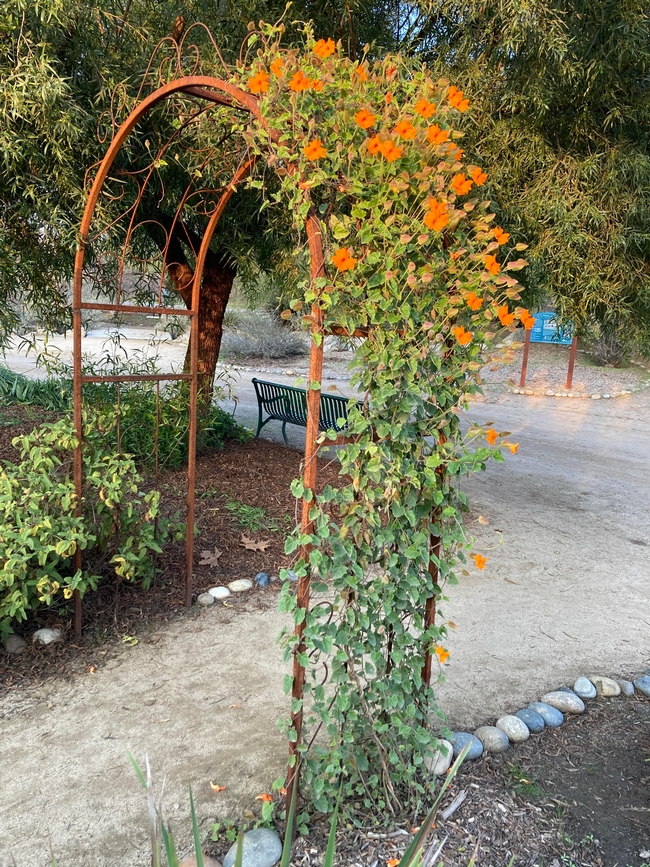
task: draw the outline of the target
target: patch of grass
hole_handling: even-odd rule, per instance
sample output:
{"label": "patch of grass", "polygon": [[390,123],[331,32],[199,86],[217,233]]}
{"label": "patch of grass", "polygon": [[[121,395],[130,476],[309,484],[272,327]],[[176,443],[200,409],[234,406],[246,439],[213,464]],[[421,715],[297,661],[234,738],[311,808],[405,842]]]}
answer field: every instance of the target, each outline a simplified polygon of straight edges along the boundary
{"label": "patch of grass", "polygon": [[538,799],[544,796],[544,791],[539,782],[514,763],[506,763],[505,767],[512,779],[513,783],[512,788],[515,793],[530,798]]}
{"label": "patch of grass", "polygon": [[272,532],[279,532],[280,528],[276,520],[269,516],[265,509],[258,507],[249,506],[238,500],[228,499],[224,506],[228,509],[236,523],[241,528],[253,532],[264,530]]}

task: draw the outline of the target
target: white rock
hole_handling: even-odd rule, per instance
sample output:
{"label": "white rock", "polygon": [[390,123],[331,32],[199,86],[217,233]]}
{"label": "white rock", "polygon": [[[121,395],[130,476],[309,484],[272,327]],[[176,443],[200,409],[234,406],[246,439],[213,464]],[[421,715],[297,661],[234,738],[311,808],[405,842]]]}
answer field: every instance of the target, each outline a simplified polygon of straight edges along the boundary
{"label": "white rock", "polygon": [[506,734],[502,729],[495,726],[481,726],[474,732],[474,736],[480,740],[486,753],[493,754],[503,753],[509,749],[509,740]]}
{"label": "white rock", "polygon": [[228,584],[228,589],[233,593],[237,593],[244,592],[252,588],[253,584],[250,579],[238,579]]}
{"label": "white rock", "polygon": [[32,642],[45,645],[61,640],[62,630],[58,627],[53,628],[42,628],[35,631],[32,636]]}
{"label": "white rock", "polygon": [[542,702],[550,705],[565,714],[581,714],[585,712],[585,707],[584,703],[580,697],[571,691],[558,691],[547,692],[541,699]]}
{"label": "white rock", "polygon": [[575,693],[582,699],[591,699],[596,697],[597,691],[595,687],[587,677],[581,677],[576,680],[573,688]]}
{"label": "white rock", "polygon": [[602,676],[596,675],[589,678],[596,688],[598,695],[604,697],[614,697],[620,695],[621,691],[621,688],[615,680]]}
{"label": "white rock", "polygon": [[424,764],[428,771],[435,775],[442,775],[447,771],[451,764],[453,756],[453,747],[451,743],[444,739],[438,739],[439,749],[430,757],[425,758]]}
{"label": "white rock", "polygon": [[209,588],[208,593],[215,599],[221,599],[229,597],[231,595],[231,591],[227,587],[221,586],[215,586],[217,587]]}
{"label": "white rock", "polygon": [[514,743],[518,743],[526,741],[530,737],[530,732],[523,720],[516,716],[512,715],[505,715],[496,720],[496,727],[504,731],[510,741]]}
{"label": "white rock", "polygon": [[8,654],[19,654],[24,652],[28,647],[27,641],[17,634],[10,634],[4,639],[2,643],[5,650]]}
{"label": "white rock", "polygon": [[548,396],[555,396],[555,393],[551,388],[544,393]]}
{"label": "white rock", "polygon": [[534,395],[534,391],[531,389],[526,389],[524,393],[527,395],[531,396]]}
{"label": "white rock", "polygon": [[214,596],[207,592],[208,593],[203,593],[198,596],[197,599],[198,604],[205,607],[210,606],[214,604],[215,600]]}
{"label": "white rock", "polygon": [[591,397],[592,400],[597,400],[601,399],[601,395],[599,394],[592,394]]}
{"label": "white rock", "polygon": [[610,399],[611,397],[612,396],[608,393],[606,393],[601,396],[605,399]]}

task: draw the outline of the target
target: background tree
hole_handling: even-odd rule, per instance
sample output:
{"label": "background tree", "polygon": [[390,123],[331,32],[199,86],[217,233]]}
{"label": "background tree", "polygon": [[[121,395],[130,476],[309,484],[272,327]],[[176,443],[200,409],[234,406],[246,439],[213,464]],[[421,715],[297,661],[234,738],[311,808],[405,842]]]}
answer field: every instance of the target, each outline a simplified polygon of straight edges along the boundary
{"label": "background tree", "polygon": [[450,3],[433,0],[427,4],[426,32],[421,35],[422,54],[434,69],[465,88],[474,108],[464,124],[466,149],[472,151],[488,173],[490,193],[502,210],[499,220],[514,230],[513,237],[530,242],[530,266],[523,278],[528,288],[528,301],[552,302],[566,319],[574,319],[584,331],[597,322],[597,330],[621,356],[633,343],[647,351],[650,342],[650,7],[642,0],[619,3],[612,0],[499,0],[472,0]]}
{"label": "background tree", "polygon": [[[250,20],[287,18],[287,41],[291,43],[293,18],[313,18],[319,31],[342,40],[346,51],[356,57],[369,40],[385,46],[410,37],[409,12],[398,4],[376,0],[294,4],[288,13],[283,2],[214,3],[206,1],[101,0],[96,4],[58,0],[9,0],[0,11],[0,72],[3,82],[0,110],[0,333],[4,340],[16,325],[20,304],[32,310],[47,329],[69,323],[68,287],[72,272],[77,232],[87,193],[86,172],[100,160],[108,144],[98,139],[98,120],[106,118],[116,86],[122,85],[123,111],[134,103],[156,44],[168,36],[178,40],[199,20],[210,30],[226,62],[235,60]],[[280,279],[297,266],[287,255],[287,217],[261,209],[261,199],[243,191],[218,228],[206,263],[199,316],[199,364],[205,392],[210,391],[220,347],[223,316],[236,274],[252,285],[262,272]],[[168,159],[159,179],[164,196],[151,193],[140,206],[149,211],[149,246],[164,248],[175,288],[188,303],[195,255],[206,221],[198,201],[186,209],[182,223],[173,224],[172,215],[196,165]],[[143,122],[129,142],[130,169],[149,158],[152,148],[172,132],[176,113],[185,111],[186,105],[179,101]],[[215,190],[239,155],[224,151],[212,165],[202,166],[202,187]],[[204,71],[214,74],[220,66],[206,31],[194,28],[191,39],[200,47]],[[123,239],[118,227],[103,240],[118,253]],[[219,115],[213,120],[212,143],[220,141],[229,130],[219,128]],[[173,237],[166,245],[165,228],[171,229]],[[157,84],[149,77],[145,94]],[[141,256],[150,256],[142,240]],[[129,169],[122,161],[117,170]],[[127,211],[128,199],[119,204]]]}

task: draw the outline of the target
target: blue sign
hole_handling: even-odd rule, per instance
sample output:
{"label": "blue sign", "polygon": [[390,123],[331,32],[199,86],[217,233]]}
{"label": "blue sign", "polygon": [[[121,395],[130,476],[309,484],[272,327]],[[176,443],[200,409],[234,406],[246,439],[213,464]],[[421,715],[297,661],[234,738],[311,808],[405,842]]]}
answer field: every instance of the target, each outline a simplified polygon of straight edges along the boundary
{"label": "blue sign", "polygon": [[548,312],[541,312],[534,315],[535,323],[531,331],[531,342],[546,343],[551,343],[561,345],[571,345],[573,338],[573,324],[569,323],[561,328],[556,321],[554,311]]}

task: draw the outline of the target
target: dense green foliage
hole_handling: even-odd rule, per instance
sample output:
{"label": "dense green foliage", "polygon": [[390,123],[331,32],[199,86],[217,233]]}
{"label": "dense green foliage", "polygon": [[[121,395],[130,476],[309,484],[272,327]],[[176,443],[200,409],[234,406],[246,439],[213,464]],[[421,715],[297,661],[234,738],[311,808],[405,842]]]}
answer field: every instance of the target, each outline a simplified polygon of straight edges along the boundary
{"label": "dense green foliage", "polygon": [[489,175],[488,187],[502,210],[502,219],[519,239],[530,243],[530,266],[524,278],[531,300],[554,303],[564,318],[572,318],[586,331],[597,322],[603,335],[650,348],[650,6],[643,0],[539,0],[530,4],[514,0],[462,0],[451,4],[437,0],[429,3],[429,30],[425,54],[436,74],[446,74],[466,89],[475,109],[461,127],[466,131],[466,148],[475,154]]}
{"label": "dense green foliage", "polygon": [[[159,402],[154,382],[127,383],[121,385],[119,414],[120,424],[119,449],[117,426],[112,426],[105,434],[105,449],[113,448],[131,456],[139,469],[155,469],[156,461],[159,469],[179,467],[186,462],[188,446],[188,387],[175,384],[162,389]],[[72,408],[72,381],[69,375],[51,376],[44,380],[33,380],[0,366],[0,403],[41,406],[45,409],[69,413]],[[230,414],[214,403],[203,416],[204,422],[197,434],[197,448],[199,452],[214,448],[222,448],[227,441],[245,442],[251,437],[250,432],[236,423]],[[96,413],[110,412],[117,402],[118,394],[116,383],[84,384],[84,405]]]}
{"label": "dense green foliage", "polygon": [[[197,21],[209,28],[225,60],[235,61],[250,20],[279,18],[286,11],[284,2],[211,3],[206,0],[152,2],[148,0],[105,0],[92,4],[59,0],[7,0],[0,11],[0,74],[3,84],[0,100],[0,337],[14,327],[22,304],[34,311],[45,326],[57,329],[70,320],[66,286],[71,278],[78,231],[87,191],[86,174],[105,154],[108,113],[112,108],[121,118],[125,107],[132,105],[143,83],[147,92],[159,83],[154,74],[146,79],[146,71],[157,44],[167,37],[179,38]],[[282,213],[275,213],[270,221],[260,211],[261,200],[256,194],[233,201],[212,245],[221,262],[232,264],[252,290],[262,269],[278,280],[295,265],[286,255],[287,232]],[[397,20],[392,4],[376,2],[353,3],[294,4],[289,17],[316,18],[324,32],[342,37],[352,53],[368,40],[388,41]],[[146,204],[153,218],[168,222],[195,167],[181,161],[168,161],[162,176],[165,200],[154,191]],[[155,142],[168,137],[174,117],[142,123],[129,148],[128,158],[133,166],[148,155]],[[220,189],[222,171],[231,173],[240,156],[223,147],[217,160],[203,170],[203,187]],[[188,43],[196,43],[213,75],[221,70],[206,29],[194,28]],[[184,216],[190,229],[200,235],[206,222],[199,203]],[[105,243],[119,251],[124,235],[117,230]],[[118,101],[111,102],[116,86],[123,85]],[[191,48],[184,57],[191,67]],[[176,104],[177,114],[187,109]]]}
{"label": "dense green foliage", "polygon": [[[363,410],[351,407],[347,432],[354,440],[338,450],[341,480],[317,495],[306,478],[294,483],[293,492],[307,502],[309,521],[288,541],[286,551],[297,556],[296,573],[310,576],[315,601],[305,609],[286,581],[281,604],[304,630],[286,636],[287,658],[293,655],[307,671],[304,732],[299,736],[297,715],[288,737],[296,742],[314,805],[321,810],[332,809],[339,790],[382,816],[395,808],[403,794],[424,796],[421,768],[437,743],[431,720],[438,713],[433,686],[422,673],[427,653],[434,654],[434,679],[446,657],[444,617],[434,624],[426,621],[427,600],[438,599],[466,556],[467,541],[461,518],[467,504],[457,479],[484,468],[487,459],[503,460],[502,449],[518,450],[495,431],[474,427],[464,436],[458,413],[478,387],[476,374],[487,360],[502,329],[533,325],[528,311],[517,305],[519,284],[512,274],[527,264],[516,256],[520,249],[496,223],[490,202],[482,195],[486,177],[479,166],[463,163],[452,124],[466,107],[462,94],[446,80],[434,80],[417,64],[395,55],[376,62],[347,60],[331,41],[314,41],[308,27],[303,51],[281,48],[281,31],[268,27],[257,33],[245,66],[233,72],[232,82],[259,94],[261,119],[241,130],[251,151],[262,155],[259,165],[280,165],[278,199],[293,216],[297,248],[303,245],[304,222],[309,216],[323,241],[324,272],[304,281],[290,308],[310,325],[317,344],[330,325],[367,329],[367,337],[355,355],[353,383],[366,398]],[[255,189],[264,183],[263,168],[249,182]],[[299,716],[304,703],[296,696],[291,710]]]}
{"label": "dense green foliage", "polygon": [[[99,580],[112,575],[115,580],[139,581],[147,588],[153,579],[153,556],[167,540],[181,537],[182,526],[176,517],[161,515],[159,491],[141,491],[142,480],[131,457],[115,453],[111,435],[115,427],[115,416],[88,414],[85,420],[84,489],[81,515],[75,515],[76,501],[73,477],[73,455],[77,442],[70,419],[43,425],[32,433],[15,439],[21,458],[20,464],[3,463],[0,469],[0,638],[11,632],[12,624],[25,619],[30,610],[64,596],[69,599],[75,589],[83,595],[89,589],[95,589]],[[76,549],[82,549],[84,566],[80,571],[73,566]]]}

